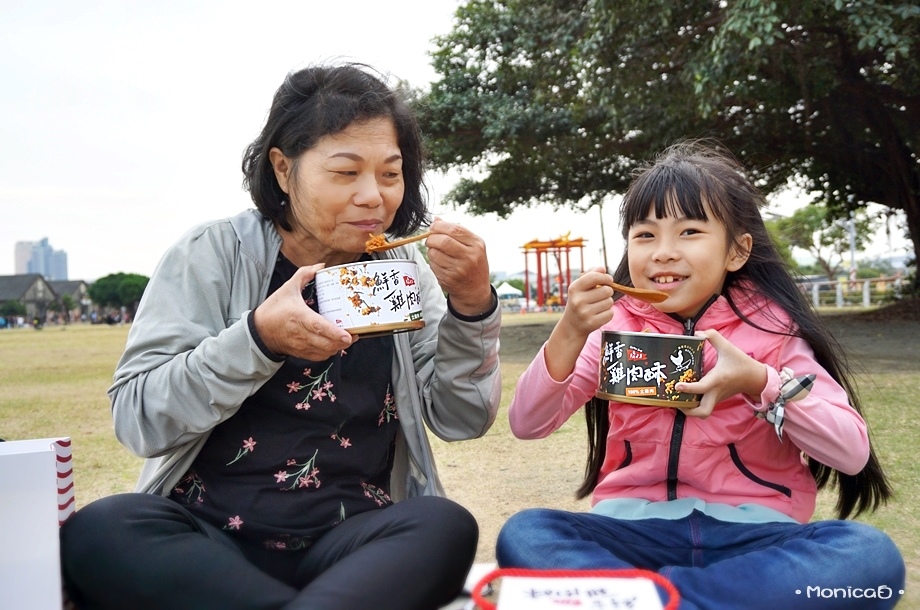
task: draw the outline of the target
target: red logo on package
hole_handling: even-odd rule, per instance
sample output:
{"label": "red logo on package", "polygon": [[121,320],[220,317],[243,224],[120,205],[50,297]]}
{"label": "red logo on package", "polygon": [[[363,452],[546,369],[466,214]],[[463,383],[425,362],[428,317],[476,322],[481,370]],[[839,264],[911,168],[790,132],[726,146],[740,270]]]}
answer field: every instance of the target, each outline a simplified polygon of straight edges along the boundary
{"label": "red logo on package", "polygon": [[630,347],[627,352],[627,361],[647,361],[648,357],[646,353],[641,350],[637,349],[633,347]]}

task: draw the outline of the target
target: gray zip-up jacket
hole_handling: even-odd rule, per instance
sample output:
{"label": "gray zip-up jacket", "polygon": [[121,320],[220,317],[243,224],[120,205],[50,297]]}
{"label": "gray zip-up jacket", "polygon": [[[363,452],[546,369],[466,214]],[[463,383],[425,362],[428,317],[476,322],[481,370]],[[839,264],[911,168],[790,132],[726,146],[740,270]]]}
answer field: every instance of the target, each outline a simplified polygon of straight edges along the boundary
{"label": "gray zip-up jacket", "polygon": [[[135,490],[166,496],[191,465],[214,427],[234,415],[245,399],[257,391],[282,366],[265,355],[251,335],[247,318],[265,298],[282,241],[273,224],[252,208],[231,218],[202,224],[185,234],[161,259],[145,291],[108,393],[111,399],[116,437],[134,454],[146,458]],[[501,308],[479,322],[464,321],[451,314],[433,272],[414,245],[379,254],[418,262],[425,328],[393,335],[395,348],[392,376],[400,428],[390,490],[393,500],[420,495],[444,495],[424,425],[445,441],[482,437],[493,423],[500,402],[501,384],[498,354]]]}

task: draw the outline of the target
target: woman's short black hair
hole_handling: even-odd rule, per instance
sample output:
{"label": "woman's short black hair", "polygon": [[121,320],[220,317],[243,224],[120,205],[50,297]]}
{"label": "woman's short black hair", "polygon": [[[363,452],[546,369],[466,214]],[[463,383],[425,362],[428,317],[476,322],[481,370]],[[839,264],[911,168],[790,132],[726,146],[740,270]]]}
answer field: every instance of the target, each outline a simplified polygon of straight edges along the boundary
{"label": "woman's short black hair", "polygon": [[268,153],[275,146],[287,157],[294,160],[292,172],[296,176],[300,155],[315,146],[322,137],[339,133],[354,123],[384,117],[393,121],[403,162],[402,166],[405,189],[403,200],[387,232],[395,236],[409,236],[429,220],[424,182],[425,156],[421,134],[414,114],[399,91],[390,88],[379,75],[366,65],[350,63],[341,65],[309,67],[290,73],[276,92],[265,124],[260,134],[246,149],[242,161],[243,183],[260,212],[289,232],[292,228],[286,210],[287,195],[278,184]]}

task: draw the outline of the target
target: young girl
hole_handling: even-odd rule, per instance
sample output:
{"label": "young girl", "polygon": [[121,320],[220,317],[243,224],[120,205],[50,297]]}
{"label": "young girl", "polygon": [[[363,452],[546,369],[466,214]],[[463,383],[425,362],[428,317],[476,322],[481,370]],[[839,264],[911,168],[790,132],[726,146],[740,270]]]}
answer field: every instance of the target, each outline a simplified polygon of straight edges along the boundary
{"label": "young girl", "polygon": [[[842,355],[788,272],[767,234],[759,209],[765,201],[732,158],[700,143],[683,143],[668,149],[656,162],[640,171],[624,198],[620,214],[627,250],[613,277],[614,282],[668,293],[665,301],[654,305],[613,293],[603,269],[590,270],[571,284],[567,308],[542,349],[518,382],[508,417],[517,438],[544,438],[556,430],[586,402],[589,442],[588,465],[579,498],[593,492],[592,511],[585,513],[530,509],[512,516],[500,532],[496,550],[499,566],[538,569],[601,569],[640,568],[659,572],[679,588],[683,608],[892,608],[904,590],[905,566],[898,549],[882,531],[844,518],[877,508],[892,493],[872,450]],[[699,381],[678,383],[677,391],[703,395],[697,407],[676,409],[595,399],[603,329],[705,336],[705,374]],[[818,489],[837,484],[839,520],[810,523]],[[779,388],[791,378],[815,374],[810,393],[784,401]]]}

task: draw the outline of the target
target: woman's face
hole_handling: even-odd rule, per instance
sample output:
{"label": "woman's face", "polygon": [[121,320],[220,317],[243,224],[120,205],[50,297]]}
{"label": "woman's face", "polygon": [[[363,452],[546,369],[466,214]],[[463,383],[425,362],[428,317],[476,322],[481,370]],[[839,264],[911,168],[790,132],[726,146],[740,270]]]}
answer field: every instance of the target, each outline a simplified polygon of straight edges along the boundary
{"label": "woman's face", "polygon": [[269,153],[280,187],[289,195],[292,232],[282,231],[285,256],[299,258],[291,262],[302,265],[318,263],[337,264],[354,261],[364,250],[370,234],[380,234],[390,226],[403,199],[405,188],[402,171],[402,158],[394,122],[388,118],[377,118],[353,123],[341,132],[323,137],[311,148],[302,153],[295,163],[274,147]]}
{"label": "woman's face", "polygon": [[[658,310],[688,318],[695,316],[710,297],[721,292],[727,273],[741,268],[749,255],[751,238],[748,234],[742,236],[740,248],[730,246],[725,226],[720,222],[713,220],[694,220],[684,217],[657,218],[651,209],[645,220],[633,224],[628,233],[627,253],[630,278],[636,287],[660,290],[670,295],[666,300],[655,305]],[[712,217],[707,204],[708,217]]]}

